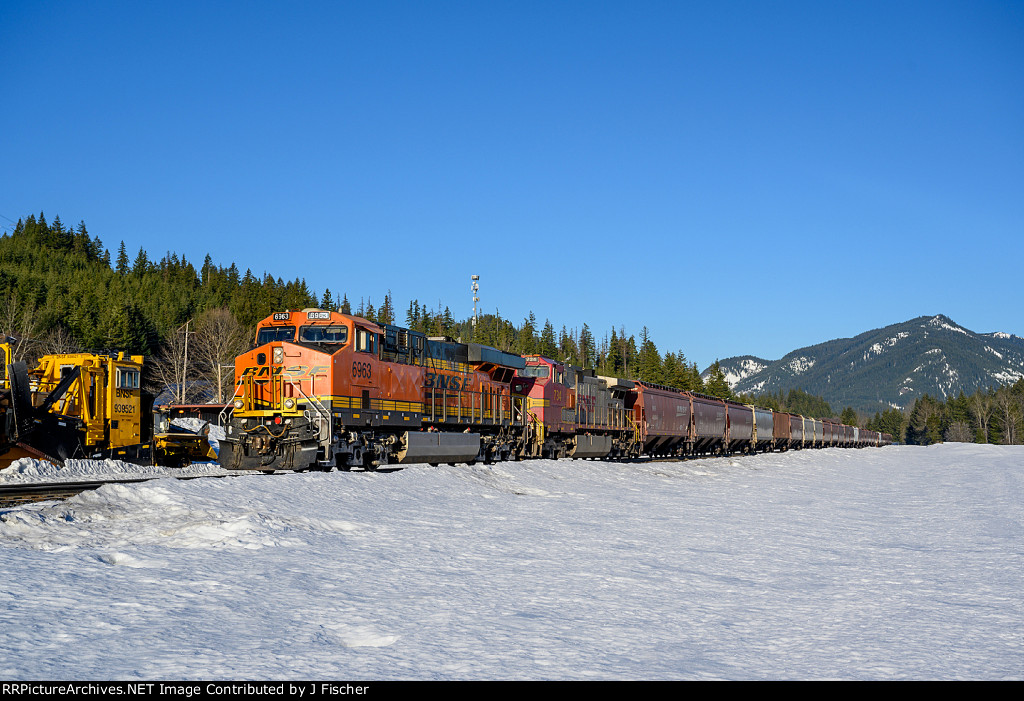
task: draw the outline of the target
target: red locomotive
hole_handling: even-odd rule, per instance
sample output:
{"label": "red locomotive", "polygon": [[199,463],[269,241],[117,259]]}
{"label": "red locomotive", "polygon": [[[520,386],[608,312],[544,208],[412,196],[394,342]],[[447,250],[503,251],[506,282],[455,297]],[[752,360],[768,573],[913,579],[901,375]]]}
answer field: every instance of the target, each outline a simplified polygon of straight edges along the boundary
{"label": "red locomotive", "polygon": [[627,457],[633,454],[637,428],[626,406],[627,395],[634,385],[631,381],[595,376],[594,372],[537,356],[527,356],[513,383],[514,394],[526,396],[527,421],[525,427],[522,457],[574,458]]}

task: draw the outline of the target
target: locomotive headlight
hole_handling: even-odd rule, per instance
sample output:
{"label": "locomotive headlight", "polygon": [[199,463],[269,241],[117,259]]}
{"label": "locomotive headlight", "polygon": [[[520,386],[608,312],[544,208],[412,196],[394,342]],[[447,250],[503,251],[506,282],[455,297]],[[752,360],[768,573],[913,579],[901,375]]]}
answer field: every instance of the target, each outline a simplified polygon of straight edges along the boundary
{"label": "locomotive headlight", "polygon": [[241,409],[243,406],[243,400],[241,399],[236,399],[233,403],[235,409]]}
{"label": "locomotive headlight", "polygon": [[295,405],[295,400],[292,398],[288,398],[284,400],[284,407],[289,410],[293,409]]}
{"label": "locomotive headlight", "polygon": [[277,347],[273,349],[273,361],[275,364],[279,364],[283,362],[283,347]]}

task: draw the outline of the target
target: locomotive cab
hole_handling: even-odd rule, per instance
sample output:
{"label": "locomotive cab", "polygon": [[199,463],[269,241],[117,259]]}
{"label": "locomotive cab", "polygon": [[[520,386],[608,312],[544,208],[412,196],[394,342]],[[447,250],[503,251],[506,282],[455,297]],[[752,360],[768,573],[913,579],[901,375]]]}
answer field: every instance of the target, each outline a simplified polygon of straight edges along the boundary
{"label": "locomotive cab", "polygon": [[[276,313],[258,324],[254,348],[236,358],[236,389],[221,457],[222,465],[234,469],[301,469],[330,460],[332,393],[331,388],[334,369],[345,356],[359,355],[366,359],[375,349],[378,326],[372,324],[358,325],[352,317],[317,309]],[[372,373],[372,361],[364,360],[360,365],[368,379]],[[365,350],[358,352],[354,347],[361,343]]]}

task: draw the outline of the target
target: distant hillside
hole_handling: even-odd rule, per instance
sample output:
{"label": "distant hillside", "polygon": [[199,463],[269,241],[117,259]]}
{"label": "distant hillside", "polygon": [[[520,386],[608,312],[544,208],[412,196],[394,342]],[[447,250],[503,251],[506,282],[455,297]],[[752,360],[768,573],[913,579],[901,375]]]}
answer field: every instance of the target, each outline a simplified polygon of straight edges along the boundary
{"label": "distant hillside", "polygon": [[[720,362],[720,366],[729,385],[734,388],[745,379],[760,372],[768,367],[773,362],[752,356],[747,355],[730,358]],[[702,378],[707,376],[710,368],[703,373]]]}
{"label": "distant hillside", "polygon": [[793,351],[778,361],[769,361],[751,356],[739,356],[720,361],[720,366],[733,389],[738,393],[757,394],[800,388],[811,394],[820,395],[834,407],[851,406],[865,413],[889,407],[905,408],[924,393],[940,398],[963,391],[969,395],[977,389],[1011,383],[1024,376],[1024,338],[1002,332],[979,334],[965,329],[943,315],[919,318],[861,334],[851,339],[838,339]]}

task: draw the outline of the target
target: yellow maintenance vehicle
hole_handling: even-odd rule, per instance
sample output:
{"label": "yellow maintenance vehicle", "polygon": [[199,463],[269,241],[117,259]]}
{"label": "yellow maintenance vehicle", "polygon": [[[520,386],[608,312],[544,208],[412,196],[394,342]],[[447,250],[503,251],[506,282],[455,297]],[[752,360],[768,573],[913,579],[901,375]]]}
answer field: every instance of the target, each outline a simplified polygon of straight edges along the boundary
{"label": "yellow maintenance vehicle", "polygon": [[153,434],[152,397],[144,397],[140,386],[144,356],[108,355],[84,353],[44,355],[31,371],[24,362],[12,363],[10,343],[0,343],[2,375],[0,379],[0,470],[21,457],[32,457],[60,464],[68,458],[115,459],[144,464],[180,466],[196,461],[217,459],[205,437],[185,430]]}

